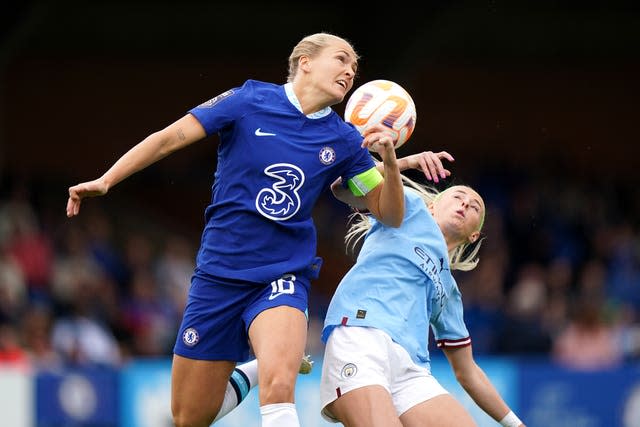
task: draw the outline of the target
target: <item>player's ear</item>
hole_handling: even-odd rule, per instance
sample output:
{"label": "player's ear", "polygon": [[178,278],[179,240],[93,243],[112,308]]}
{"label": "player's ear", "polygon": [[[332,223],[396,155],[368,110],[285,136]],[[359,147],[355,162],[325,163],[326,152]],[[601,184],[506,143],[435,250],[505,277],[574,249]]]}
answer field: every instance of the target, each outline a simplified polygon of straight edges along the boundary
{"label": "player's ear", "polygon": [[309,72],[310,70],[310,57],[305,55],[301,55],[299,59],[299,68],[306,72]]}
{"label": "player's ear", "polygon": [[480,236],[480,232],[478,231],[474,231],[469,237],[468,239],[470,243],[475,243],[478,239]]}

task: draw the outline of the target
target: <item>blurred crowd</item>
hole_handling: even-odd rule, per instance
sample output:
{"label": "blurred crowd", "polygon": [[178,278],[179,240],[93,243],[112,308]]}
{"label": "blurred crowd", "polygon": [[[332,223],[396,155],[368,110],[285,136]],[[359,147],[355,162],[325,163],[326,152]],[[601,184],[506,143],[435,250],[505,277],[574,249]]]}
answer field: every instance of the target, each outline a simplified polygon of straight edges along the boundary
{"label": "blurred crowd", "polygon": [[[500,167],[498,174],[478,173],[471,183],[485,198],[487,215],[479,266],[473,271],[456,274],[465,305],[465,314],[476,354],[543,358],[576,369],[607,369],[640,359],[640,190],[629,183],[607,180],[591,182],[562,173],[530,175]],[[27,180],[4,179],[0,200],[0,363],[11,363],[43,369],[55,369],[68,364],[97,364],[119,366],[133,357],[170,357],[184,306],[198,243],[198,236],[182,234],[180,227],[155,221],[153,212],[146,212],[144,203],[133,209],[114,209],[103,200],[85,204],[80,216],[69,221],[64,215],[65,189],[54,197]],[[354,259],[345,252],[343,241],[348,211],[327,196],[314,212],[319,231],[319,252],[326,260],[319,280],[312,285],[309,353],[321,354],[319,335],[323,314],[336,284]]]}

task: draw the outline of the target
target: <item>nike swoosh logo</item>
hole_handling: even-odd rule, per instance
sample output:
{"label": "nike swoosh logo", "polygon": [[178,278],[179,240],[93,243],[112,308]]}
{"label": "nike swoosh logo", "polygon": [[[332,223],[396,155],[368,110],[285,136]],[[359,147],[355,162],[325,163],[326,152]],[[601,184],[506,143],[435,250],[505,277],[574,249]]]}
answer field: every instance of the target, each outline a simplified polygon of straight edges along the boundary
{"label": "nike swoosh logo", "polygon": [[261,131],[261,128],[257,128],[255,131],[255,135],[258,136],[276,136],[276,134],[274,133],[265,132]]}
{"label": "nike swoosh logo", "polygon": [[283,295],[284,294],[286,293],[281,292],[276,294],[271,294],[268,298],[268,300],[272,300],[279,296]]}

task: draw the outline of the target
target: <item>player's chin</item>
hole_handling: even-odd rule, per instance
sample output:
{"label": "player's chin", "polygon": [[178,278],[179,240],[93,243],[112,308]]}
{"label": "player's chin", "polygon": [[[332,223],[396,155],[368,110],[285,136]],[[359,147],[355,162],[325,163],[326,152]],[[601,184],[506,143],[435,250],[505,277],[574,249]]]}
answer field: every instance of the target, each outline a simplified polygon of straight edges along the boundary
{"label": "player's chin", "polygon": [[336,103],[339,103],[343,101],[348,91],[349,90],[339,85],[336,85],[336,86],[332,92],[332,94]]}
{"label": "player's chin", "polygon": [[337,96],[334,96],[332,103],[332,105],[341,104],[344,99],[344,94],[341,94]]}

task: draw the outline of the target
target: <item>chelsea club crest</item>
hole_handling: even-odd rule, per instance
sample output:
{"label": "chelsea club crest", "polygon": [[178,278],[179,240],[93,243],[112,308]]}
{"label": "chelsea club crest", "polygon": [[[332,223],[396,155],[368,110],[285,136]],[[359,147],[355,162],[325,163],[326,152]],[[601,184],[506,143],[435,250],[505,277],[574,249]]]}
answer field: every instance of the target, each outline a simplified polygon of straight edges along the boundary
{"label": "chelsea club crest", "polygon": [[320,150],[319,155],[319,159],[323,165],[328,165],[334,162],[336,158],[336,154],[335,152],[331,147],[325,146]]}
{"label": "chelsea club crest", "polygon": [[199,335],[196,329],[192,327],[190,327],[184,331],[182,335],[182,339],[185,344],[190,347],[192,347],[198,343],[199,339]]}

